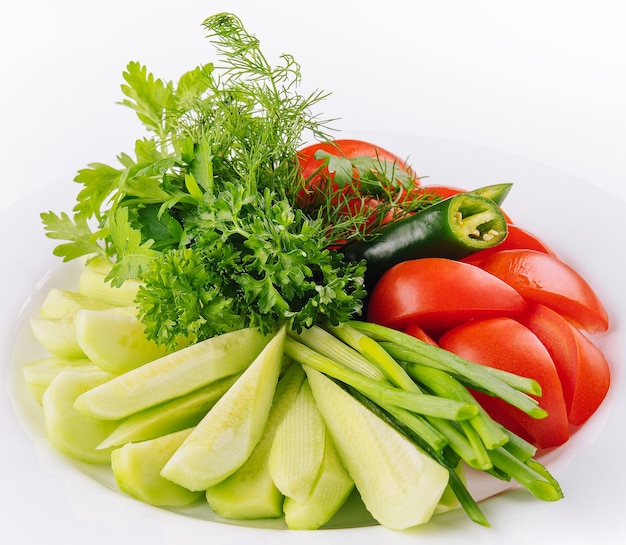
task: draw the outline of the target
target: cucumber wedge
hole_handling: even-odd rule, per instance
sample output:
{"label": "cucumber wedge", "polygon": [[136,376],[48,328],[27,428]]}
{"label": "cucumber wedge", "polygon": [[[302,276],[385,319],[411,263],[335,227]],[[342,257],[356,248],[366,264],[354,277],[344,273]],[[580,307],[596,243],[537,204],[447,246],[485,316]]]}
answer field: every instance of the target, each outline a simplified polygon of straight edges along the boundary
{"label": "cucumber wedge", "polygon": [[354,482],[343,465],[329,434],[325,434],[325,439],[323,460],[318,474],[309,496],[301,500],[290,497],[286,498],[284,504],[284,514],[286,523],[289,529],[296,530],[314,530],[326,524],[339,510],[347,500],[354,487]]}
{"label": "cucumber wedge", "polygon": [[323,374],[304,366],[318,408],[327,426],[342,461],[354,482],[367,509],[380,524],[391,529],[404,529],[425,523],[431,518],[447,485],[449,476],[448,471],[419,449],[388,424],[375,415]]}
{"label": "cucumber wedge", "polygon": [[96,464],[106,464],[110,462],[111,449],[98,450],[96,447],[109,435],[118,424],[114,421],[104,421],[85,416],[74,409],[73,404],[75,399],[81,394],[110,380],[112,375],[104,372],[97,372],[87,373],[72,371],[66,371],[59,374],[52,382],[43,395],[42,404],[45,427],[48,438],[55,448],[66,455],[84,462]]}
{"label": "cucumber wedge", "polygon": [[89,261],[81,272],[78,283],[78,293],[87,297],[90,299],[100,301],[113,306],[130,306],[134,304],[137,293],[141,284],[138,280],[129,279],[124,282],[122,286],[118,287],[113,287],[110,283],[105,281],[105,279],[111,270],[112,266],[103,258],[99,257]]}
{"label": "cucumber wedge", "polygon": [[188,394],[132,415],[118,426],[98,447],[99,449],[119,446],[129,442],[144,441],[195,426],[224,394],[236,380],[236,375],[215,382]]}
{"label": "cucumber wedge", "polygon": [[51,288],[44,299],[40,308],[39,313],[42,318],[51,319],[59,319],[68,314],[73,314],[83,309],[98,310],[102,310],[112,308],[110,304],[97,300],[88,297],[83,294],[76,292],[54,288]]}
{"label": "cucumber wedge", "polygon": [[36,401],[41,404],[44,393],[56,376],[65,371],[88,372],[100,372],[101,370],[90,361],[86,359],[72,359],[62,358],[55,356],[51,356],[31,361],[26,363],[21,366],[21,372],[30,391]]}
{"label": "cucumber wedge", "polygon": [[276,485],[284,496],[303,501],[310,495],[324,457],[326,432],[324,422],[315,404],[308,381],[304,381],[294,404],[284,418],[276,433],[268,462],[269,471]]}
{"label": "cucumber wedge", "polygon": [[298,364],[292,364],[287,369],[277,385],[274,399],[263,435],[245,463],[231,475],[219,483],[207,489],[206,498],[211,508],[217,515],[231,519],[255,519],[278,518],[283,516],[283,496],[275,485],[268,469],[268,460],[277,429],[297,397],[305,376],[302,367]]}
{"label": "cucumber wedge", "polygon": [[113,373],[121,374],[166,355],[167,351],[165,347],[147,339],[144,332],[145,327],[137,316],[135,306],[118,308],[110,310],[90,310],[84,309],[77,312],[75,322],[77,343],[89,359],[102,370]]}
{"label": "cucumber wedge", "polygon": [[243,373],[235,383],[207,414],[164,467],[162,471],[162,476],[190,490],[205,490],[228,477],[244,464],[263,434],[268,418],[282,365],[285,329],[283,326],[254,361]]}
{"label": "cucumber wedge", "polygon": [[86,356],[77,341],[76,335],[75,320],[76,314],[68,314],[58,319],[50,319],[35,317],[30,319],[31,330],[36,340],[49,352],[53,355],[63,358],[72,359],[84,359]]}
{"label": "cucumber wedge", "polygon": [[132,370],[80,396],[75,403],[76,409],[86,415],[101,419],[116,420],[122,419],[140,411],[189,393],[220,379],[239,373],[249,365],[267,344],[270,337],[262,335],[257,328],[249,328],[220,335],[182,349]]}
{"label": "cucumber wedge", "polygon": [[203,493],[190,491],[160,476],[160,471],[171,456],[193,430],[185,429],[153,439],[136,443],[129,443],[120,448],[114,450],[111,455],[111,466],[117,483],[120,490],[137,499],[154,506],[184,506],[192,503],[200,498]]}

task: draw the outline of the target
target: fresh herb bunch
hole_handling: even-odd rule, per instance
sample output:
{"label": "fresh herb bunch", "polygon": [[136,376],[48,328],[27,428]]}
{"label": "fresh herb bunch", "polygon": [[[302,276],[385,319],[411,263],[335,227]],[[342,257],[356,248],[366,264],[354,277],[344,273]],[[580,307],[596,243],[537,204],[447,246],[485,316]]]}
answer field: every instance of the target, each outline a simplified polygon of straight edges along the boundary
{"label": "fresh herb bunch", "polygon": [[137,303],[149,337],[172,347],[181,336],[192,342],[243,326],[256,325],[267,331],[288,320],[297,331],[323,317],[334,325],[362,311],[364,265],[346,263],[340,254],[327,251],[334,229],[346,230],[346,221],[354,223],[370,221],[359,217],[336,221],[325,216],[332,208],[312,213],[300,209],[296,198],[303,182],[296,153],[307,139],[328,140],[328,123],[313,112],[316,105],[327,96],[319,90],[305,96],[298,92],[301,79],[300,67],[290,55],[282,55],[280,64],[273,67],[262,53],[257,39],[247,32],[234,14],[223,13],[207,18],[203,24],[222,64],[209,63],[183,74],[177,83],[161,81],[136,61],[129,63],[124,75],[122,104],[133,109],[149,134],[136,141],[134,155],[121,153],[118,168],[97,162],[79,171],[74,180],[82,185],[72,215],[49,212],[41,214],[48,237],[65,241],[53,250],[66,261],[82,256],[105,256],[113,266],[107,280],[118,287],[130,278],[143,281]]}

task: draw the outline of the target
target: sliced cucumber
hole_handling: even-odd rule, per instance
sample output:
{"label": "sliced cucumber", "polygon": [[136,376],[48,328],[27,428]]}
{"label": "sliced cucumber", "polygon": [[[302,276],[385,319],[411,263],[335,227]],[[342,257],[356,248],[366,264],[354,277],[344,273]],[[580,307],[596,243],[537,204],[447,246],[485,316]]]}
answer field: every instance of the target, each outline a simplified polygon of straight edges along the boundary
{"label": "sliced cucumber", "polygon": [[166,348],[146,338],[144,331],[145,327],[137,316],[135,306],[118,308],[110,310],[81,310],[76,313],[75,325],[77,342],[81,349],[92,362],[103,370],[112,373],[121,374],[164,356],[168,353]]}
{"label": "sliced cucumber", "polygon": [[129,306],[133,305],[139,288],[141,284],[138,280],[127,279],[121,287],[114,287],[109,283],[104,280],[111,270],[111,264],[107,262],[104,258],[95,258],[87,263],[85,267],[81,272],[78,283],[78,293],[79,293],[91,299],[96,300],[115,306]]}
{"label": "sliced cucumber", "polygon": [[343,465],[329,434],[325,434],[324,453],[321,466],[309,496],[300,500],[290,497],[285,498],[284,509],[285,520],[289,529],[296,530],[311,530],[319,528],[328,522],[339,510],[347,500],[354,487],[354,482]]}
{"label": "sliced cucumber", "polygon": [[257,328],[248,328],[214,337],[167,355],[121,375],[105,384],[82,395],[77,399],[75,405],[76,409],[86,415],[103,419],[118,420],[196,390],[213,382],[240,372],[249,365],[267,344],[269,337],[262,335]]}
{"label": "sliced cucumber", "polygon": [[263,435],[245,463],[231,475],[206,491],[206,498],[213,511],[220,516],[231,519],[254,519],[277,518],[283,516],[283,496],[275,485],[268,469],[268,459],[277,429],[292,405],[295,401],[304,379],[304,372],[300,364],[292,364],[287,369],[277,385],[274,399]]}
{"label": "sliced cucumber", "polygon": [[76,335],[75,320],[76,314],[68,314],[59,319],[49,319],[34,317],[30,319],[30,324],[32,332],[35,338],[47,351],[56,356],[69,359],[84,359],[86,356],[77,341]]}
{"label": "sliced cucumber", "polygon": [[144,441],[195,426],[224,394],[236,380],[237,376],[233,376],[217,381],[188,394],[132,415],[118,426],[97,448],[103,448],[116,447],[129,442]]}
{"label": "sliced cucumber", "polygon": [[111,455],[111,465],[115,478],[120,490],[137,499],[149,504],[157,506],[184,506],[192,503],[201,497],[202,493],[190,491],[160,476],[160,471],[171,456],[193,430],[185,429],[180,431],[138,443],[129,443],[120,448],[114,450]]}
{"label": "sliced cucumber", "polygon": [[434,512],[448,483],[449,472],[424,453],[388,424],[375,415],[332,381],[317,371],[305,366],[305,370],[318,408],[327,426],[342,461],[354,482],[367,509],[380,524],[391,529],[404,529],[428,522]]}
{"label": "sliced cucumber", "polygon": [[223,480],[241,467],[248,458],[261,437],[267,422],[282,364],[285,329],[283,326],[236,382],[208,413],[164,467],[161,473],[164,477],[191,490],[205,490]]}
{"label": "sliced cucumber", "polygon": [[26,363],[21,366],[21,372],[30,391],[36,401],[41,405],[43,395],[45,391],[56,377],[60,373],[65,371],[88,372],[97,372],[102,371],[90,361],[86,359],[72,359],[62,358],[55,356],[51,356],[31,361]]}
{"label": "sliced cucumber", "polygon": [[294,404],[284,418],[276,433],[268,462],[269,471],[276,485],[283,495],[302,501],[309,496],[320,470],[325,451],[325,424],[315,404],[308,381],[304,381]]}
{"label": "sliced cucumber", "polygon": [[40,317],[48,319],[59,319],[68,314],[73,314],[83,309],[98,310],[102,310],[112,308],[112,305],[98,300],[93,299],[77,292],[51,288],[43,301],[39,311]]}
{"label": "sliced cucumber", "polygon": [[42,402],[44,421],[47,435],[50,441],[60,452],[81,461],[96,464],[105,464],[110,462],[111,449],[100,449],[96,448],[113,430],[119,424],[114,421],[103,421],[83,415],[74,409],[73,405],[76,398],[85,392],[106,382],[113,376],[104,372],[95,372],[87,373],[72,371],[66,371],[59,374],[52,382],[43,395]]}

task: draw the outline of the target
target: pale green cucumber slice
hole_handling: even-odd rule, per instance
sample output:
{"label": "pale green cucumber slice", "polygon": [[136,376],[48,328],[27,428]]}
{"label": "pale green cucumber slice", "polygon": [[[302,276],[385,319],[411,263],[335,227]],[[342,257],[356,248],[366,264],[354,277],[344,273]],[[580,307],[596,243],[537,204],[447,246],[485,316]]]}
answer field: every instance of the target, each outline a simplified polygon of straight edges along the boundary
{"label": "pale green cucumber slice", "polygon": [[84,359],[86,356],[77,341],[76,335],[75,320],[76,314],[68,314],[61,318],[55,320],[36,317],[30,319],[31,330],[35,338],[47,351],[56,356],[69,359]]}
{"label": "pale green cucumber slice", "polygon": [[138,290],[141,285],[139,281],[132,279],[128,279],[119,287],[114,287],[109,283],[104,280],[111,270],[112,266],[103,258],[95,258],[87,263],[85,267],[81,272],[78,282],[78,292],[86,297],[115,306],[130,306],[134,304]]}
{"label": "pale green cucumber slice", "polygon": [[260,439],[267,422],[282,364],[285,332],[284,326],[271,340],[250,366],[246,369],[235,383],[202,420],[164,467],[161,475],[190,490],[205,490],[223,480],[243,465]]}
{"label": "pale green cucumber slice", "polygon": [[367,509],[380,524],[391,529],[404,529],[425,523],[431,518],[448,483],[449,474],[447,470],[419,449],[392,427],[370,411],[331,380],[315,370],[304,366],[318,408],[327,426],[342,461],[354,482]]}
{"label": "pale green cucumber slice", "polygon": [[68,314],[73,314],[83,309],[98,310],[102,310],[112,308],[110,304],[97,300],[88,297],[83,294],[76,292],[54,288],[51,288],[44,299],[40,308],[39,313],[42,318],[51,319],[59,319]]}
{"label": "pale green cucumber slice", "polygon": [[294,402],[304,379],[304,372],[300,364],[292,364],[287,369],[277,385],[274,399],[262,437],[245,463],[231,475],[219,483],[207,489],[206,498],[211,508],[217,515],[231,519],[255,519],[278,518],[283,516],[283,496],[275,485],[268,469],[268,460],[276,431],[278,427]]}
{"label": "pale green cucumber slice", "polygon": [[294,404],[284,418],[276,433],[268,462],[269,471],[276,485],[283,495],[299,500],[305,500],[310,494],[320,469],[324,455],[325,445],[325,424],[315,404],[309,384],[306,380],[302,386]]}
{"label": "pale green cucumber slice", "polygon": [[129,443],[120,448],[114,450],[111,455],[111,466],[117,483],[120,490],[133,497],[150,505],[176,507],[188,505],[200,498],[202,493],[188,490],[160,476],[160,471],[171,456],[175,452],[193,429],[185,429],[149,440],[136,443]]}
{"label": "pale green cucumber slice", "polygon": [[114,421],[103,421],[83,415],[74,409],[73,404],[75,399],[83,393],[106,382],[113,376],[108,373],[102,372],[94,372],[88,373],[72,371],[66,371],[59,374],[52,382],[45,392],[42,399],[43,414],[46,432],[51,443],[63,454],[84,462],[96,464],[105,464],[110,462],[111,449],[100,450],[96,448],[113,430],[119,424]]}
{"label": "pale green cucumber slice", "polygon": [[301,500],[290,497],[286,498],[284,504],[285,521],[289,529],[296,530],[314,530],[326,524],[339,510],[347,500],[354,487],[354,482],[342,463],[331,438],[330,434],[326,434],[325,438],[323,459],[320,470],[309,496]]}
{"label": "pale green cucumber slice", "polygon": [[76,409],[86,415],[102,419],[117,420],[191,392],[220,379],[239,373],[250,364],[266,345],[270,337],[262,335],[257,328],[247,328],[208,339],[167,355],[121,375],[103,385],[88,392],[78,398],[75,403]]}
{"label": "pale green cucumber slice", "polygon": [[219,380],[183,396],[134,414],[120,424],[97,448],[117,447],[129,442],[135,442],[148,440],[184,429],[194,427],[223,395],[235,381],[238,375]]}
{"label": "pale green cucumber slice", "polygon": [[22,374],[29,389],[35,400],[41,405],[43,394],[57,375],[64,371],[89,372],[97,372],[102,371],[90,361],[86,359],[72,359],[62,358],[55,356],[50,356],[25,363],[20,367]]}
{"label": "pale green cucumber slice", "polygon": [[92,362],[103,370],[112,373],[121,374],[166,355],[168,351],[165,347],[147,339],[144,332],[146,326],[137,318],[135,306],[106,310],[81,310],[76,313],[75,325],[77,342],[81,349]]}

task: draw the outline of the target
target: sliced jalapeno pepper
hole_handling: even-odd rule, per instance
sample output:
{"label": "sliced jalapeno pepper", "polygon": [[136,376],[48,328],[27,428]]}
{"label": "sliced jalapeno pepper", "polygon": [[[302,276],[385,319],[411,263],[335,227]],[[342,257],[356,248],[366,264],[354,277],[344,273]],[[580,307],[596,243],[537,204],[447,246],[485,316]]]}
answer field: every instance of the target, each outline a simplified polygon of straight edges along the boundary
{"label": "sliced jalapeno pepper", "polygon": [[[474,192],[461,193],[440,201],[413,215],[388,225],[381,229],[378,234],[371,239],[350,243],[341,250],[346,259],[355,262],[365,260],[367,265],[365,280],[366,288],[371,289],[386,270],[403,261],[426,257],[444,257],[452,259],[460,259],[480,250],[493,247],[503,241],[508,234],[506,218],[496,202],[480,194],[486,194],[482,189]],[[507,185],[505,196],[511,184],[500,184],[502,186]]]}

